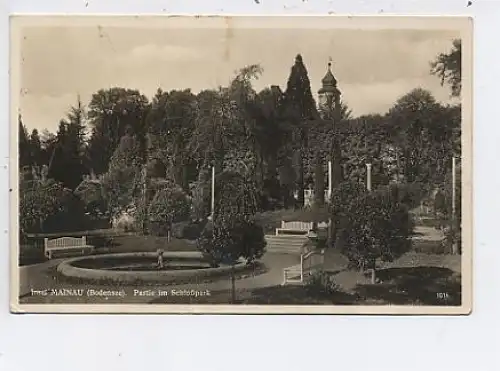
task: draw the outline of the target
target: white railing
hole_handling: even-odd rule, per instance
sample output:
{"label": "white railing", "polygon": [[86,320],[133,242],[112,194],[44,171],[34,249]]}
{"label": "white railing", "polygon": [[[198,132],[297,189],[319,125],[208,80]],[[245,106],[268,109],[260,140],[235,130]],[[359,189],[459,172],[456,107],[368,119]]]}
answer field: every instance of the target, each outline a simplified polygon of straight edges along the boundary
{"label": "white railing", "polygon": [[283,285],[285,285],[288,283],[302,283],[303,281],[303,272],[300,264],[294,266],[286,268],[283,271]]}
{"label": "white railing", "polygon": [[316,271],[321,270],[324,264],[324,250],[319,251],[311,251],[300,255],[302,256],[299,264],[283,269],[283,285],[290,283],[296,283],[303,284],[307,278],[316,272]]}
{"label": "white railing", "polygon": [[311,251],[304,254],[301,260],[302,262],[302,277],[308,277],[316,272],[322,268],[324,264],[324,250],[319,251]]}

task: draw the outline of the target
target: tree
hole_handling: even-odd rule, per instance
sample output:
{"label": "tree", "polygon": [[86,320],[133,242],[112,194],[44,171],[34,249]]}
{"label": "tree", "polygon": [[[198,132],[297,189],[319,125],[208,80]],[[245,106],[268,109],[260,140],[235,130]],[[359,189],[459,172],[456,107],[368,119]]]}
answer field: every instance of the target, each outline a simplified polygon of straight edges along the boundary
{"label": "tree", "polygon": [[41,142],[39,134],[37,129],[33,129],[29,139],[30,151],[30,157],[33,165],[41,166],[43,163]]}
{"label": "tree", "polygon": [[41,134],[41,149],[42,147],[41,156],[41,163],[48,166],[50,163],[54,153],[57,143],[57,138],[55,134],[51,132],[46,129],[44,129]]}
{"label": "tree", "polygon": [[[335,123],[338,124],[343,121],[353,119],[352,111],[349,107],[345,101],[339,100],[338,115],[340,116],[336,119],[339,121]],[[334,112],[332,112],[332,107],[328,107],[327,105],[322,105],[324,106],[320,106],[318,110],[321,117],[326,120],[330,122],[331,126],[331,120],[334,119]]]}
{"label": "tree", "polygon": [[55,144],[49,162],[49,177],[61,182],[67,187],[74,190],[81,182],[87,170],[85,164],[85,110],[79,99],[77,105],[71,108],[66,119],[60,121]]}
{"label": "tree", "polygon": [[198,164],[198,169],[203,169],[208,170],[211,166],[215,166],[216,171],[221,171],[223,167],[223,162],[225,151],[233,146],[235,137],[233,131],[236,127],[233,123],[233,118],[235,106],[231,104],[227,88],[221,88],[215,91],[206,90],[199,93],[197,97],[196,118],[196,124],[188,146],[191,156],[195,159]]}
{"label": "tree", "polygon": [[107,90],[102,89],[95,93],[92,97],[88,107],[88,116],[91,129],[91,135],[88,146],[88,155],[91,167],[96,174],[102,174],[107,171],[110,159],[124,134],[127,127],[131,127],[133,132],[137,136],[145,157],[146,137],[146,127],[145,123],[147,114],[150,108],[148,99],[137,90],[134,90],[115,87]]}
{"label": "tree", "polygon": [[84,215],[83,206],[79,199],[68,189],[63,187],[62,183],[51,180],[45,182],[37,181],[31,181],[20,183],[20,228],[22,233],[35,232],[51,232],[84,229],[86,220]]}
{"label": "tree", "polygon": [[337,187],[333,188],[329,205],[331,214],[331,233],[330,238],[333,245],[341,250],[345,244],[341,237],[344,229],[348,228],[349,219],[349,215],[346,211],[349,205],[353,203],[366,192],[366,185],[355,180],[349,180],[339,184]]}
{"label": "tree", "polygon": [[255,220],[245,218],[238,214],[232,213],[222,214],[217,216],[213,223],[208,223],[198,241],[198,249],[210,256],[215,266],[221,263],[231,265],[231,290],[232,304],[235,300],[236,290],[235,285],[235,274],[234,267],[239,258],[244,258],[248,265],[255,260],[261,258],[265,251],[266,243],[262,226],[256,223]]}
{"label": "tree", "polygon": [[312,95],[307,70],[303,62],[302,56],[299,53],[296,57],[289,76],[285,93],[285,115],[293,127],[293,136],[292,140],[295,145],[294,151],[296,155],[298,199],[300,207],[304,205],[304,156],[307,146],[307,122],[319,116],[316,109],[316,104]]}
{"label": "tree", "polygon": [[66,175],[65,171],[66,163],[66,159],[64,151],[64,145],[67,139],[67,122],[64,120],[60,120],[58,128],[56,135],[55,142],[50,157],[48,166],[49,168],[49,177],[58,181],[65,180]]}
{"label": "tree", "polygon": [[[154,226],[153,230],[157,229],[155,234],[162,235],[166,234],[169,242],[171,236],[172,224],[186,220],[189,216],[190,210],[190,204],[187,196],[182,189],[182,188],[174,184],[169,184],[168,186],[158,191],[155,195],[149,206],[148,215],[149,220]],[[166,231],[160,229],[166,226]]]}
{"label": "tree", "polygon": [[261,226],[253,220],[241,218],[238,214],[229,214],[221,214],[216,221],[208,223],[203,231],[198,243],[199,249],[210,257],[215,265],[224,264],[234,265],[240,258],[245,258],[247,265],[262,257],[265,251],[266,243],[263,230]]}
{"label": "tree", "polygon": [[[401,161],[403,173],[408,182],[421,181],[427,183],[434,169],[430,168],[437,162],[433,158],[435,153],[433,149],[434,145],[433,137],[437,137],[437,130],[441,130],[450,124],[442,120],[443,114],[443,108],[435,99],[429,91],[417,88],[400,98],[390,110],[387,115],[388,122],[392,136],[391,140],[394,144],[402,149],[402,156]],[[438,143],[443,141],[446,136],[440,136]]]}
{"label": "tree", "polygon": [[[287,127],[283,121],[282,114],[283,101],[284,97],[278,86],[264,89],[256,95],[256,103],[257,107],[255,112],[256,124],[255,133],[260,152],[260,164],[263,168],[261,171],[262,178],[263,198],[262,206],[265,208],[272,208],[276,202],[282,198],[282,192],[278,175],[278,170],[280,151],[287,142],[289,135]],[[293,179],[289,183],[293,188]]]}
{"label": "tree", "polygon": [[235,214],[247,218],[251,218],[258,211],[258,196],[256,188],[253,182],[249,178],[249,174],[243,174],[232,171],[224,171],[217,176],[215,182],[215,209],[214,211],[216,215]]}
{"label": "tree", "polygon": [[283,205],[285,209],[290,208],[295,205],[295,201],[293,193],[294,186],[296,175],[293,168],[293,164],[291,156],[289,155],[288,146],[279,153],[278,158],[278,168],[279,180],[282,192]]}
{"label": "tree", "polygon": [[18,135],[19,139],[18,138],[19,144],[19,168],[21,169],[26,166],[32,165],[31,159],[30,146],[28,134],[27,130],[22,121],[21,115],[19,115],[18,118],[19,131]]}
{"label": "tree", "polygon": [[106,196],[109,209],[109,213],[111,217],[118,215],[131,205],[137,206],[137,197],[140,195],[142,182],[142,160],[140,150],[140,146],[135,136],[133,136],[132,129],[129,128],[126,133],[122,138],[111,159],[108,167],[109,169],[104,175],[102,181],[103,191]]}
{"label": "tree", "polygon": [[340,218],[342,225],[339,238],[343,240],[341,251],[348,258],[352,268],[364,270],[369,269],[372,273],[372,283],[376,283],[376,270],[378,261],[392,261],[408,251],[411,246],[410,236],[413,228],[412,222],[406,206],[399,202],[397,194],[392,190],[379,190],[371,192],[364,191],[351,193],[348,202],[342,205],[337,205],[335,217]]}
{"label": "tree", "polygon": [[216,191],[216,197],[214,217],[212,222],[207,224],[198,242],[199,249],[210,256],[215,264],[223,263],[231,265],[232,301],[235,301],[235,286],[234,265],[239,258],[244,258],[249,264],[263,255],[266,244],[262,227],[257,224],[254,219],[256,208],[256,198],[255,189],[249,181],[249,177],[233,172],[226,171],[220,174],[216,182],[219,186]]}
{"label": "tree", "polygon": [[451,95],[454,97],[460,97],[462,84],[461,85],[462,56],[462,48],[460,39],[455,39],[451,49],[448,53],[440,53],[435,60],[431,62],[431,74],[435,75],[440,78],[442,86],[446,83],[451,87]]}
{"label": "tree", "polygon": [[176,183],[181,185],[184,190],[188,190],[188,183],[195,179],[193,162],[187,148],[194,129],[196,116],[196,96],[189,89],[181,91],[164,92],[159,89],[152,102],[151,109],[146,119],[148,131],[152,138],[150,158],[156,159],[167,165],[172,173]]}
{"label": "tree", "polygon": [[320,152],[317,152],[315,162],[315,175],[314,186],[315,206],[319,207],[323,206],[324,202],[325,184],[325,179],[323,160]]}
{"label": "tree", "polygon": [[340,103],[339,111],[340,121],[349,120],[353,118],[352,111],[349,107],[346,102],[342,101],[338,102]]}
{"label": "tree", "polygon": [[445,229],[446,242],[450,248],[452,254],[456,254],[461,253],[461,242],[462,205],[461,198],[462,194],[461,179],[462,181],[461,162],[459,157],[456,162],[455,197],[455,214],[453,215],[453,183],[450,161],[448,162],[449,168],[445,178],[443,189],[443,203],[440,208],[440,210],[446,222],[448,228]]}
{"label": "tree", "polygon": [[302,57],[299,53],[295,58],[295,62],[292,68],[287,83],[287,87],[285,93],[285,103],[287,111],[290,115],[303,121],[313,119],[318,116],[316,108],[316,104],[312,95],[308,73],[303,61]]}
{"label": "tree", "polygon": [[460,106],[440,105],[429,92],[421,89],[415,89],[399,99],[386,116],[385,134],[387,138],[387,142],[396,156],[398,174],[409,183],[418,182],[433,187],[442,183],[447,169],[447,163],[453,154],[460,155],[460,138],[461,116]]}
{"label": "tree", "polygon": [[191,191],[193,208],[193,213],[192,218],[198,221],[203,221],[208,217],[210,213],[211,191],[211,187],[209,179],[205,177],[205,172],[200,171],[200,177],[197,181],[192,183],[191,187]]}
{"label": "tree", "polygon": [[101,182],[97,180],[91,179],[87,179],[82,181],[79,186],[75,189],[74,194],[80,198],[84,204],[89,215],[95,218],[101,218],[107,213],[109,209],[107,203],[107,196],[104,192],[104,188]]}
{"label": "tree", "polygon": [[[252,154],[252,161],[258,163],[258,144],[254,111],[256,103],[256,94],[251,85],[251,80],[258,77],[261,71],[260,65],[250,65],[239,70],[228,87],[221,87],[215,91],[201,91],[197,97],[197,112],[196,125],[188,148],[196,161],[201,172],[207,170],[214,165],[217,173],[225,170],[226,165],[235,166],[248,157],[249,150]],[[258,175],[254,174],[257,180]]]}

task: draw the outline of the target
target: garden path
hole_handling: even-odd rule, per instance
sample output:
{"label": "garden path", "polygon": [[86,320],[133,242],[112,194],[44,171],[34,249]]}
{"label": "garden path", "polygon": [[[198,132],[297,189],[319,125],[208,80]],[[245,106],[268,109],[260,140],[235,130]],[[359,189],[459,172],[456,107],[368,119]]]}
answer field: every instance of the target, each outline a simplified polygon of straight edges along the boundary
{"label": "garden path", "polygon": [[[19,294],[23,303],[29,304],[42,303],[62,303],[69,304],[92,303],[96,304],[109,303],[124,303],[123,299],[116,297],[73,297],[69,296],[65,297],[34,297],[30,295],[31,290],[58,289],[66,288],[77,289],[87,289],[91,288],[97,290],[123,289],[127,294],[126,304],[133,304],[147,303],[155,298],[144,296],[134,295],[134,289],[141,290],[155,289],[174,290],[224,291],[231,289],[231,283],[228,277],[208,283],[171,285],[145,286],[141,287],[133,286],[115,287],[99,284],[71,284],[59,282],[49,272],[63,259],[54,259],[54,260],[39,264],[20,267],[19,272],[20,289]],[[269,270],[262,274],[252,277],[243,278],[236,281],[236,290],[246,290],[280,285],[283,280],[283,269],[298,262],[300,257],[290,254],[266,253],[261,260]]]}

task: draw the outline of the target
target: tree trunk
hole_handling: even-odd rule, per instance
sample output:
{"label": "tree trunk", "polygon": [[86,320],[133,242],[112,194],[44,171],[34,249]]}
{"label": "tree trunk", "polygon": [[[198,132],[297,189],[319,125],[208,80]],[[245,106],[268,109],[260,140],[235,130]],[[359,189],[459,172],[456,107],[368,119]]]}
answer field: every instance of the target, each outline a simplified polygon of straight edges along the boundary
{"label": "tree trunk", "polygon": [[396,147],[396,183],[399,184],[401,179],[401,169],[400,171],[401,166],[399,154],[399,149],[400,148]]}
{"label": "tree trunk", "polygon": [[374,265],[373,268],[371,270],[371,283],[374,284],[376,283],[376,268]]}
{"label": "tree trunk", "polygon": [[371,260],[373,261],[369,261],[369,263],[368,267],[371,274],[371,284],[375,284],[376,282],[376,260]]}
{"label": "tree trunk", "polygon": [[236,300],[236,296],[235,279],[235,272],[234,265],[232,265],[231,270],[231,275],[230,280],[231,278],[231,304],[235,304]]}
{"label": "tree trunk", "polygon": [[457,226],[455,222],[453,220],[450,226],[451,228],[450,235],[451,233],[451,253],[454,255],[458,255],[459,253],[459,247],[458,245],[456,235],[457,237]]}
{"label": "tree trunk", "polygon": [[183,161],[182,163],[181,174],[181,185],[184,191],[187,192],[189,191],[188,169],[188,163],[187,161]]}
{"label": "tree trunk", "polygon": [[337,231],[336,226],[336,219],[337,219],[335,215],[332,215],[330,219],[329,218],[328,233],[328,246],[330,247],[334,247],[337,245],[336,242]]}
{"label": "tree trunk", "polygon": [[298,166],[297,188],[298,192],[298,205],[300,208],[304,207],[305,202],[305,198],[304,191],[305,190],[304,183],[304,163],[302,149],[299,151]]}
{"label": "tree trunk", "polygon": [[320,207],[324,205],[325,201],[325,189],[324,174],[323,163],[321,155],[318,151],[315,155],[314,183],[314,202],[316,207]]}
{"label": "tree trunk", "polygon": [[277,164],[277,160],[274,155],[270,155],[267,160],[267,165],[265,171],[265,176],[269,194],[273,199],[280,199],[280,186],[278,178]]}
{"label": "tree trunk", "polygon": [[290,185],[286,184],[282,185],[281,186],[281,196],[283,204],[284,209],[287,209],[293,207],[294,203],[294,199],[292,190],[290,189]]}
{"label": "tree trunk", "polygon": [[339,186],[339,184],[343,181],[342,176],[341,150],[340,145],[340,144],[336,138],[334,141],[334,146],[332,156],[332,189],[333,189]]}
{"label": "tree trunk", "polygon": [[143,235],[146,235],[147,233],[148,210],[148,197],[147,199],[148,194],[147,173],[147,165],[145,164],[143,165],[142,174],[142,181],[143,191],[142,189],[143,194],[143,198],[142,202],[143,202],[144,213],[142,223],[142,231]]}

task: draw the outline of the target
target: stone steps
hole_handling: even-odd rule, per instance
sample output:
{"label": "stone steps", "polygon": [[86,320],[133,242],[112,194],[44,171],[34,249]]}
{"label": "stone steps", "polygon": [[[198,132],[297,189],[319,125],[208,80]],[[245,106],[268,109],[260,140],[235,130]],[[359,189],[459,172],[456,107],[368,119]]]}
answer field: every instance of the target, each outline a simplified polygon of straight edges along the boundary
{"label": "stone steps", "polygon": [[267,244],[266,251],[273,252],[285,253],[296,254],[300,254],[302,247],[307,240],[307,238],[303,236],[286,236],[280,235],[281,236],[270,235],[265,236]]}

